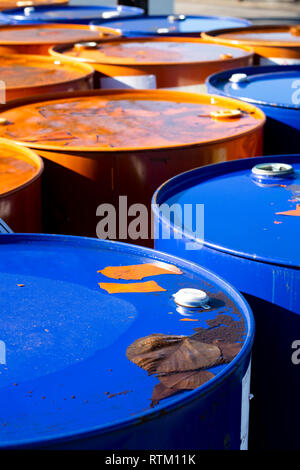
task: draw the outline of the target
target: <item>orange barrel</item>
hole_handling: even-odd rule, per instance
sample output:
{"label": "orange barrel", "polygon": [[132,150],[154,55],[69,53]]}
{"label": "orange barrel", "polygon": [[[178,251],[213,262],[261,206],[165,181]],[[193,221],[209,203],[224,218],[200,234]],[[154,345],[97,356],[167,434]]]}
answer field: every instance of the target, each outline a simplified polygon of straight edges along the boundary
{"label": "orange barrel", "polygon": [[68,0],[0,0],[0,10],[2,10],[21,7],[26,7],[42,5],[47,5],[64,4],[68,4]]}
{"label": "orange barrel", "polygon": [[76,64],[72,61],[66,60],[58,60],[53,57],[37,55],[13,54],[15,55],[0,55],[0,75],[1,79],[5,84],[5,99],[1,101],[9,101],[18,98],[35,95],[66,91],[85,90],[93,88],[94,69],[87,64]]}
{"label": "orange barrel", "polygon": [[[114,210],[119,213],[119,196],[125,196],[128,208],[133,204],[144,204],[150,215],[151,198],[155,189],[167,179],[183,171],[212,163],[262,154],[262,136],[265,116],[262,111],[248,103],[218,96],[156,90],[98,90],[49,95],[43,102],[39,97],[17,100],[2,106],[0,136],[11,139],[35,150],[44,158],[45,169],[44,182],[45,195],[43,213],[47,215],[43,231],[67,234],[97,236],[96,227],[102,210],[99,205],[108,203],[114,205]],[[116,233],[116,239],[127,239],[126,234]],[[126,215],[124,209],[120,209],[120,214]]]}
{"label": "orange barrel", "polygon": [[38,54],[48,55],[49,48],[55,45],[61,45],[69,43],[84,41],[105,41],[120,37],[121,33],[111,28],[81,25],[63,24],[35,24],[33,25],[9,25],[0,27],[0,53],[6,54],[13,53]]}
{"label": "orange barrel", "polygon": [[283,65],[291,65],[300,64],[300,25],[268,25],[252,26],[244,28],[224,29],[216,30],[202,33],[202,37],[206,40],[222,45],[230,46],[233,45],[238,45],[242,47],[252,47],[257,55],[256,62],[262,65],[274,64]]}
{"label": "orange barrel", "polygon": [[198,38],[180,38],[176,37],[164,38],[125,38],[103,44],[76,44],[53,48],[50,53],[56,56],[66,56],[82,62],[90,63],[98,73],[99,83],[99,88],[163,88],[187,86],[203,83],[208,76],[217,71],[233,68],[238,64],[253,64],[253,51],[249,48],[240,48],[233,46],[223,46],[211,44]]}
{"label": "orange barrel", "polygon": [[41,228],[41,188],[40,181],[44,166],[42,160],[34,151],[4,139],[0,139],[0,217],[16,232],[40,232]]}

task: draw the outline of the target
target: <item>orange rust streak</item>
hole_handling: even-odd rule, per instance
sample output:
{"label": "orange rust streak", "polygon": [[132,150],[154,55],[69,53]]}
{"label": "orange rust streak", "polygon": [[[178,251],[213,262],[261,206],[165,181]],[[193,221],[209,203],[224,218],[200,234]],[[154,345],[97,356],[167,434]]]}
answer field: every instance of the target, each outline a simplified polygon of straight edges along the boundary
{"label": "orange rust streak", "polygon": [[279,212],[275,214],[277,215],[281,215],[292,216],[296,216],[300,217],[300,205],[297,205],[296,209],[284,212]]}
{"label": "orange rust streak", "polygon": [[164,274],[182,274],[182,271],[175,266],[169,265],[165,268],[159,266],[151,263],[144,264],[127,266],[117,266],[107,267],[97,272],[100,273],[110,278],[116,279],[131,280],[140,280],[146,277],[154,276]]}
{"label": "orange rust streak", "polygon": [[109,294],[116,293],[139,293],[158,292],[167,291],[160,286],[154,281],[148,281],[141,283],[120,284],[114,283],[99,283],[100,288],[105,289]]}

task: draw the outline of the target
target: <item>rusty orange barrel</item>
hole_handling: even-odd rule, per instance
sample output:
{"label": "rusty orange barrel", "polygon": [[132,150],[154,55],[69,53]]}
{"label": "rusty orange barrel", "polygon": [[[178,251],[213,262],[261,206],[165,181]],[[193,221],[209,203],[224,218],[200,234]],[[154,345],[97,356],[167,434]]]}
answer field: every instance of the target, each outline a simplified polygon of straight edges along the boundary
{"label": "rusty orange barrel", "polygon": [[78,61],[90,63],[98,73],[99,81],[99,88],[163,88],[189,86],[203,83],[208,76],[216,71],[233,68],[238,64],[252,64],[254,54],[250,48],[239,48],[232,46],[213,45],[198,38],[180,38],[176,37],[164,38],[125,38],[103,44],[89,44],[79,43],[62,47],[57,46],[50,50],[51,54],[59,57],[63,55]]}
{"label": "rusty orange barrel", "polygon": [[15,232],[40,232],[41,228],[41,177],[44,165],[42,159],[33,151],[5,139],[0,139],[0,216]]}
{"label": "rusty orange barrel", "polygon": [[8,101],[18,98],[42,94],[66,91],[85,90],[93,88],[94,71],[92,67],[86,64],[76,64],[68,60],[58,60],[53,57],[47,56],[19,54],[5,55],[0,55],[0,75],[1,79],[5,84],[5,100]]}
{"label": "rusty orange barrel", "polygon": [[[262,111],[250,104],[218,96],[156,90],[99,90],[49,95],[43,102],[39,97],[19,100],[3,105],[1,114],[0,136],[11,139],[36,151],[43,157],[45,166],[44,179],[45,204],[43,210],[46,215],[45,231],[66,234],[96,236],[96,228],[101,210],[100,204],[113,204],[118,214],[120,196],[125,196],[127,205],[142,204],[150,211],[151,198],[156,188],[167,179],[183,171],[212,163],[258,155],[262,153],[262,138],[265,116]],[[115,238],[124,240],[128,238],[119,233]]]}
{"label": "rusty orange barrel", "polygon": [[256,54],[256,63],[263,65],[273,64],[284,65],[293,65],[300,64],[300,23],[293,25],[270,25],[250,26],[245,28],[223,29],[202,33],[202,37],[206,40],[222,45],[230,46],[234,44],[243,47],[252,47]]}
{"label": "rusty orange barrel", "polygon": [[2,10],[21,7],[26,7],[42,5],[49,5],[49,6],[57,4],[68,4],[68,0],[0,0],[0,10]]}
{"label": "rusty orange barrel", "polygon": [[121,33],[110,28],[95,26],[64,24],[37,24],[29,25],[9,25],[0,27],[0,53],[5,54],[15,53],[36,54],[48,55],[50,47],[76,42],[85,41],[89,42],[96,41],[100,42],[114,39],[120,37]]}

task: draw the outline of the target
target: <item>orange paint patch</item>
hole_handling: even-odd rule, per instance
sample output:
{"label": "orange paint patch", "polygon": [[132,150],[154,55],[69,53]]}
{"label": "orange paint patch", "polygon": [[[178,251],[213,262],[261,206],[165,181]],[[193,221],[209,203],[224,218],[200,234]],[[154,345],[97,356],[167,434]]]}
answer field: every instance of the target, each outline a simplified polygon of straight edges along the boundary
{"label": "orange paint patch", "polygon": [[297,205],[296,209],[284,212],[279,212],[275,214],[279,215],[296,216],[299,216],[300,218],[300,205]]}
{"label": "orange paint patch", "polygon": [[191,322],[200,321],[197,319],[183,318],[184,319],[180,319],[180,321],[186,321]]}
{"label": "orange paint patch", "polygon": [[182,271],[175,266],[171,265],[163,265],[157,264],[148,263],[144,264],[127,266],[117,266],[107,267],[97,272],[100,273],[110,278],[116,279],[129,280],[141,280],[146,277],[154,276],[164,274],[182,274]]}
{"label": "orange paint patch", "polygon": [[282,224],[282,222],[278,221],[274,221],[274,224]]}
{"label": "orange paint patch", "polygon": [[154,281],[149,281],[141,283],[120,284],[114,283],[99,283],[100,288],[106,290],[109,294],[116,293],[137,293],[160,292],[167,290],[161,287]]}

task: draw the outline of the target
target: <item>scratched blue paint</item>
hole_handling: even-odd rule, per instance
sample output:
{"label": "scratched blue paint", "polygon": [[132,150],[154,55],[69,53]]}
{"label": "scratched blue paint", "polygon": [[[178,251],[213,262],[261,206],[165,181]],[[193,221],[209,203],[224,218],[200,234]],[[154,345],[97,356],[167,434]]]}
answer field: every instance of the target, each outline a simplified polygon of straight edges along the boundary
{"label": "scratched blue paint", "polygon": [[[254,104],[262,109],[267,116],[267,120],[264,133],[264,155],[281,154],[291,154],[299,152],[300,130],[300,65],[292,65],[290,66],[278,66],[252,67],[240,68],[211,75],[206,82],[209,93],[240,99]],[[230,80],[233,74],[247,74],[247,80],[239,83],[234,83]]]}
{"label": "scratched blue paint", "polygon": [[[242,378],[248,368],[254,333],[253,317],[248,305],[240,295],[222,279],[195,265],[165,254],[132,245],[75,237],[43,235],[27,235],[8,233],[3,223],[0,238],[0,301],[1,305],[0,346],[5,347],[5,362],[0,360],[0,448],[113,449],[215,449],[240,448]],[[150,407],[152,392],[158,381],[126,358],[127,347],[138,338],[155,333],[191,335],[196,327],[207,327],[206,320],[214,318],[221,311],[238,320],[238,312],[245,322],[244,344],[241,351],[230,364],[216,366],[210,369],[216,375],[213,379],[194,391],[187,391],[163,400],[156,406]],[[176,265],[183,273],[178,275],[166,274],[145,279],[154,280],[166,290],[162,292],[109,294],[97,283],[115,281],[98,272],[108,266],[140,264],[147,262],[160,262]],[[184,286],[207,290],[211,299],[222,291],[225,300],[214,310],[195,310],[192,317],[197,322],[185,322],[171,296]]]}
{"label": "scratched blue paint", "polygon": [[[293,342],[299,339],[300,323],[300,254],[299,246],[300,217],[277,214],[296,209],[300,202],[300,155],[279,155],[221,163],[201,168],[182,174],[168,181],[158,189],[153,198],[156,238],[160,235],[162,225],[169,225],[171,236],[170,240],[155,239],[155,248],[195,262],[227,279],[243,293],[250,304],[254,313],[256,324],[256,338],[253,351],[253,369],[252,392],[255,397],[251,405],[250,422],[250,446],[255,449],[300,449],[300,433],[297,421],[294,417],[300,414],[299,396],[300,384],[299,367],[292,362]],[[188,221],[185,225],[186,232],[181,239],[174,239],[174,225],[161,217],[158,207],[162,204],[175,204],[180,208],[185,204],[204,204],[204,240],[199,243],[194,239]],[[257,164],[273,162],[291,164],[295,172],[288,177],[265,177],[259,180],[253,177],[251,170]],[[192,241],[200,249],[188,250],[186,245]]]}

